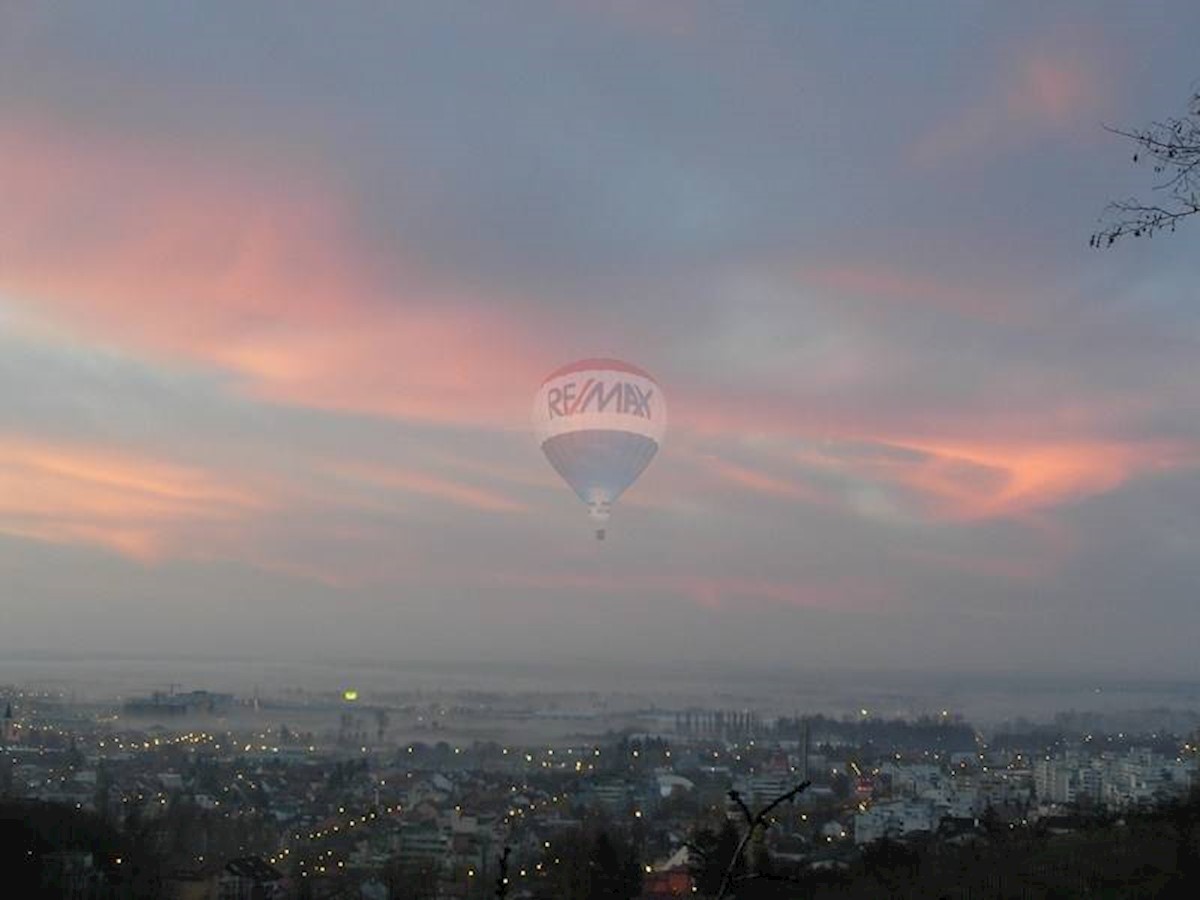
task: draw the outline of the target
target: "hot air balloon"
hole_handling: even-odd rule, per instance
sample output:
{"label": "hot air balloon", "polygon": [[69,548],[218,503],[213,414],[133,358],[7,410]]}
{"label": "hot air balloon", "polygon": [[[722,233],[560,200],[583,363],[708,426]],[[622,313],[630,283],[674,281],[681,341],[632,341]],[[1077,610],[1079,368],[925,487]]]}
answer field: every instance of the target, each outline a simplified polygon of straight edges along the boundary
{"label": "hot air balloon", "polygon": [[615,359],[594,358],[575,361],[556,370],[545,379],[535,397],[533,416],[539,442],[549,462],[588,507],[589,514],[596,525],[596,538],[603,540],[612,504],[630,487],[654,457],[662,441],[666,423],[666,404],[660,387],[648,373],[637,367]]}

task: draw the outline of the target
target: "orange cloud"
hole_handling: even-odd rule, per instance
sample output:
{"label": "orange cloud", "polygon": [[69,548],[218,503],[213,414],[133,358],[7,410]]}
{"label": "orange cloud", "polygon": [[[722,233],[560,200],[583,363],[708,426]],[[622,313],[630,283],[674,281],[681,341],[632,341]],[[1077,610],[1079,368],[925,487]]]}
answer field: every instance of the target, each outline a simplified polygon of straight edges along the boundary
{"label": "orange cloud", "polygon": [[[307,474],[290,483],[271,476],[231,476],[203,468],[171,462],[113,448],[0,435],[0,533],[49,543],[100,547],[149,565],[170,559],[238,561],[265,570],[341,588],[396,577],[401,570],[410,581],[421,561],[405,555],[388,531],[344,517],[356,511],[403,508],[397,500],[378,497],[381,490],[423,495],[470,509],[492,512],[521,512],[524,506],[495,491],[420,472],[373,466],[334,468],[314,461]],[[321,475],[330,475],[359,483],[365,491],[355,494]]]}
{"label": "orange cloud", "polygon": [[170,552],[188,553],[184,532],[195,524],[231,524],[269,507],[272,499],[261,491],[233,485],[213,473],[102,448],[51,444],[11,437],[0,437],[0,532],[55,543],[97,545],[141,561],[155,561]]}
{"label": "orange cloud", "polygon": [[[694,395],[673,397],[673,428],[695,435],[695,456],[705,470],[729,484],[757,493],[861,511],[860,503],[876,512],[892,509],[903,518],[936,521],[980,521],[992,519],[1027,519],[1028,515],[1110,492],[1139,476],[1200,466],[1200,446],[1185,441],[1110,436],[1121,412],[1110,403],[1095,407],[1081,404],[973,415],[969,411],[926,417],[915,430],[912,413],[883,407],[877,411],[762,393],[747,403],[743,397],[717,393],[707,398]],[[761,454],[762,465],[746,459],[734,464],[713,455],[710,448],[736,439],[748,452]],[[861,488],[878,488],[882,504],[864,500]]]}
{"label": "orange cloud", "polygon": [[929,454],[924,462],[899,469],[899,482],[932,498],[937,515],[955,519],[979,519],[1009,517],[1109,492],[1140,471],[1162,469],[1177,463],[1179,452],[1169,445],[1108,443],[1102,441],[977,443],[948,441],[897,442],[895,445]]}
{"label": "orange cloud", "polygon": [[220,367],[236,375],[250,394],[277,402],[432,421],[493,423],[528,414],[510,385],[535,383],[542,369],[526,335],[497,310],[496,299],[467,295],[435,285],[410,261],[393,252],[388,258],[364,252],[345,204],[310,173],[219,148],[140,143],[110,136],[70,134],[38,123],[0,125],[0,196],[4,196],[7,227],[0,231],[0,290],[25,304],[24,314],[159,358]]}
{"label": "orange cloud", "polygon": [[847,476],[900,489],[914,498],[924,515],[936,520],[961,521],[1012,518],[1109,492],[1139,474],[1195,464],[1200,456],[1184,447],[1166,442],[1115,442],[1082,437],[1071,440],[1022,440],[999,438],[991,441],[944,438],[910,438],[899,436],[882,436],[871,439],[883,452],[874,455],[854,454],[843,457],[837,452],[803,452],[794,457],[803,465],[835,469]]}

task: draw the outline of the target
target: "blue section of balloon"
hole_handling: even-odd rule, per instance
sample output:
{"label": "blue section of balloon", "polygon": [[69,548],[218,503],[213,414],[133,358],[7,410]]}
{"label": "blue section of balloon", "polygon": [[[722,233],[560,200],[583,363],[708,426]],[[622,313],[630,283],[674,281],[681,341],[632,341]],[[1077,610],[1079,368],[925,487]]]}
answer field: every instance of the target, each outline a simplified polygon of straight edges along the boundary
{"label": "blue section of balloon", "polygon": [[658,444],[650,438],[627,431],[591,429],[565,433],[547,439],[541,447],[552,465],[584,502],[614,502],[635,481],[657,452]]}

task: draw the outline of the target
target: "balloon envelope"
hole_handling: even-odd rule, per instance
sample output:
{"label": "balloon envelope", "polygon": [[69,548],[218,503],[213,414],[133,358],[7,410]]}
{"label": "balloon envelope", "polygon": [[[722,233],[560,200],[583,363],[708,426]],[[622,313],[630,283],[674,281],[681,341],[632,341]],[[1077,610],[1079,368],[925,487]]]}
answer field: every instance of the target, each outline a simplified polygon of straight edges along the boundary
{"label": "balloon envelope", "polygon": [[[547,377],[535,396],[533,416],[541,447],[552,466],[586,504],[592,517],[601,525],[607,520],[611,505],[634,482],[656,454],[666,429],[666,403],[660,388],[648,372],[615,359],[583,359],[560,368]],[[600,527],[596,535],[603,539],[604,531]]]}

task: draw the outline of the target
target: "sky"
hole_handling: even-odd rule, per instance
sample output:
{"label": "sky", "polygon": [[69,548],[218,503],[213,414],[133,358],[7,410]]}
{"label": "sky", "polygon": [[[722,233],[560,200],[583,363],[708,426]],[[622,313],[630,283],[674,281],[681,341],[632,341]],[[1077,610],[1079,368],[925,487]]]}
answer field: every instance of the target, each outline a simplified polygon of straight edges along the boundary
{"label": "sky", "polygon": [[[0,2],[0,652],[670,664],[1058,673],[1101,672],[1200,677],[1200,366],[1200,225],[1096,252],[1087,245],[1108,200],[1151,194],[1155,178],[1104,125],[1135,126],[1184,112],[1199,82],[1200,7],[1191,2],[706,2],[611,0],[392,2]],[[595,542],[583,507],[543,458],[529,419],[533,393],[552,369],[590,355],[623,358],[653,373],[670,404],[670,428],[657,458],[617,506],[605,543]]]}

